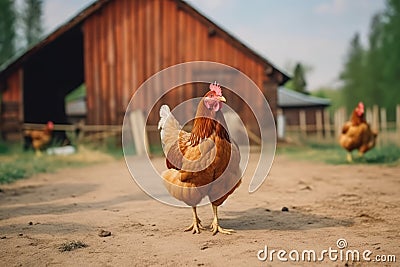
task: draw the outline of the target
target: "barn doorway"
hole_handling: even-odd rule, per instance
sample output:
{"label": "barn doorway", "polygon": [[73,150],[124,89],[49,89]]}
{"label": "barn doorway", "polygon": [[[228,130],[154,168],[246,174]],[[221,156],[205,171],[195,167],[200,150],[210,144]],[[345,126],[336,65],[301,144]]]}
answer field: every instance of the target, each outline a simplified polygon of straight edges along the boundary
{"label": "barn doorway", "polygon": [[32,54],[24,68],[24,90],[23,94],[24,102],[24,117],[25,123],[45,123],[52,120],[55,124],[66,124],[67,120],[65,104],[65,96],[84,82],[83,35],[79,25],[67,31],[53,41],[40,48],[37,52]]}

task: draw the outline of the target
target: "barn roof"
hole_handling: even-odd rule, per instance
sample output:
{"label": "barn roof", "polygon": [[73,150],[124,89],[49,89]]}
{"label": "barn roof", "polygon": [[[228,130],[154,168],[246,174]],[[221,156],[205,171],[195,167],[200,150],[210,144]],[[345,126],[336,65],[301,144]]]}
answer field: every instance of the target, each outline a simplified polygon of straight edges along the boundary
{"label": "barn roof", "polygon": [[299,107],[306,107],[325,106],[329,106],[331,101],[329,99],[321,98],[303,94],[292,90],[287,89],[283,87],[279,87],[281,88],[278,88],[278,106],[282,108]]}
{"label": "barn roof", "polygon": [[[29,47],[25,50],[17,54],[9,60],[0,66],[0,80],[7,77],[12,72],[17,69],[31,56],[68,31],[80,25],[90,16],[100,9],[109,2],[115,0],[99,0],[95,1],[75,16],[60,26],[55,30],[43,38],[36,44]],[[246,45],[237,38],[216,24],[183,0],[173,0],[177,3],[178,7],[183,9],[190,13],[195,17],[203,21],[211,26],[213,31],[220,33],[223,37],[227,38],[238,47],[248,53],[260,60],[264,63],[272,67],[272,70],[266,70],[266,74],[269,74],[275,71],[282,74],[282,79],[280,83],[281,85],[291,78],[287,75],[278,69],[268,60],[257,52]]]}

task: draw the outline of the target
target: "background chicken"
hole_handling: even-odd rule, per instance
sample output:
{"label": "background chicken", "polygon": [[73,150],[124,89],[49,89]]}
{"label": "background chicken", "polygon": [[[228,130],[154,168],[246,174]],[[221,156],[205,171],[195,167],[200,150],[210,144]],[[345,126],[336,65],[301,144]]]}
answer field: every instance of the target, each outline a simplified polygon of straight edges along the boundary
{"label": "background chicken", "polygon": [[228,234],[234,231],[220,227],[218,219],[217,209],[241,183],[240,154],[237,146],[231,141],[221,109],[223,104],[226,100],[222,95],[221,87],[215,83],[210,85],[210,89],[201,100],[198,106],[192,129],[190,133],[183,131],[167,105],[163,105],[160,110],[160,116],[159,129],[161,129],[161,140],[167,156],[166,163],[168,169],[162,173],[165,186],[172,196],[192,207],[193,215],[193,223],[185,230],[200,234],[200,229],[204,229],[197,214],[196,207],[206,195],[212,204],[214,218],[210,227],[214,235],[218,232]]}
{"label": "background chicken", "polygon": [[352,160],[352,156],[351,152],[355,149],[358,149],[360,157],[364,155],[363,154],[374,147],[377,135],[378,134],[371,130],[370,125],[366,121],[364,117],[364,106],[362,102],[360,102],[353,112],[350,121],[346,122],[342,128],[342,131],[339,140],[340,145],[348,151],[347,159],[350,163]]}
{"label": "background chicken", "polygon": [[45,129],[39,130],[25,130],[24,132],[25,144],[25,149],[26,149],[31,145],[35,151],[36,155],[40,155],[42,150],[45,146],[49,144],[52,139],[53,130],[54,126],[53,122],[49,121],[44,128]]}

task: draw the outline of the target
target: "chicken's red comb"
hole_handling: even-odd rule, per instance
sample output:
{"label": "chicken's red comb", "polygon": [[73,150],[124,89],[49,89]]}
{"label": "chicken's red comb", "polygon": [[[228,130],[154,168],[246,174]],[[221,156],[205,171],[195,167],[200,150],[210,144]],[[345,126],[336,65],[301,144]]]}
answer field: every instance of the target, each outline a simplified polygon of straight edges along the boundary
{"label": "chicken's red comb", "polygon": [[222,96],[222,90],[219,84],[217,84],[216,80],[215,82],[210,84],[209,88],[210,90],[215,92],[217,96]]}
{"label": "chicken's red comb", "polygon": [[358,116],[362,116],[364,113],[364,106],[363,102],[359,102],[357,108],[356,107],[355,111]]}

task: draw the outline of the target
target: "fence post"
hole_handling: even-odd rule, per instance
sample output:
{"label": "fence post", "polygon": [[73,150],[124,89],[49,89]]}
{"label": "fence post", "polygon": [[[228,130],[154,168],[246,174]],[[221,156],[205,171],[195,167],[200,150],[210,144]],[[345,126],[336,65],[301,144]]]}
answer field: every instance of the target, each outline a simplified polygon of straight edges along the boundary
{"label": "fence post", "polygon": [[373,114],[372,129],[373,129],[378,132],[379,130],[379,107],[376,105],[374,105],[373,108]]}
{"label": "fence post", "polygon": [[346,120],[345,118],[346,114],[346,111],[344,107],[341,107],[336,111],[334,115],[335,127],[335,136],[338,138],[340,136],[341,132],[341,130]]}
{"label": "fence post", "polygon": [[385,108],[381,108],[380,111],[380,126],[381,132],[379,140],[379,142],[383,144],[383,140],[386,140],[387,138],[387,115],[386,110]]}
{"label": "fence post", "polygon": [[340,108],[336,110],[334,114],[334,133],[335,137],[338,137],[339,135],[339,118]]}
{"label": "fence post", "polygon": [[325,137],[329,139],[331,136],[331,129],[330,118],[330,114],[328,110],[324,110],[324,127]]}
{"label": "fence post", "polygon": [[286,124],[282,109],[279,108],[277,111],[277,136],[279,141],[279,139],[281,140],[285,139],[285,128]]}
{"label": "fence post", "polygon": [[366,119],[367,123],[369,123],[373,129],[373,114],[371,109],[369,108],[367,108],[366,113]]}
{"label": "fence post", "polygon": [[146,151],[149,151],[149,145],[148,138],[145,126],[146,125],[144,116],[141,110],[137,110],[133,111],[129,114],[130,118],[130,124],[133,138],[137,155],[145,155]]}
{"label": "fence post", "polygon": [[300,130],[302,135],[305,136],[306,134],[307,129],[306,122],[306,114],[305,110],[300,110],[299,115]]}
{"label": "fence post", "polygon": [[317,110],[315,113],[316,119],[315,117],[316,121],[316,129],[317,137],[319,140],[322,139],[323,133],[322,134],[323,129],[322,118],[322,114],[321,110]]}
{"label": "fence post", "polygon": [[396,132],[399,132],[400,134],[400,105],[397,105],[396,108]]}

